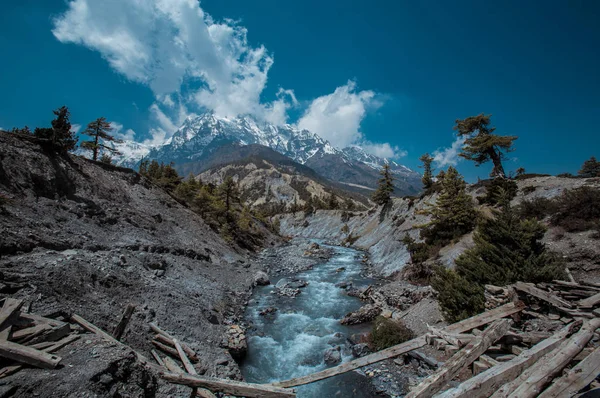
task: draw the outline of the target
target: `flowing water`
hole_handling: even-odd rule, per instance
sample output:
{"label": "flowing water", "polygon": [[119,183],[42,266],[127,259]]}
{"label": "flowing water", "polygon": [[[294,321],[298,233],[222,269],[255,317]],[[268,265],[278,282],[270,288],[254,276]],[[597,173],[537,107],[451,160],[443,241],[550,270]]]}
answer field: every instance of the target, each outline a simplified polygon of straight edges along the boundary
{"label": "flowing water", "polygon": [[[373,281],[361,275],[362,266],[360,252],[349,248],[321,245],[334,248],[335,254],[329,259],[309,270],[293,276],[309,283],[295,299],[273,294],[274,285],[257,288],[247,309],[246,319],[254,326],[249,332],[249,342],[248,354],[242,368],[245,379],[250,382],[264,383],[283,380],[316,372],[334,365],[325,365],[324,354],[327,349],[337,345],[342,346],[342,361],[353,359],[345,343],[348,336],[368,330],[368,326],[344,326],[338,322],[346,314],[359,308],[362,304],[359,299],[347,295],[342,288],[334,286],[338,283],[352,281],[354,287],[361,288],[370,285]],[[298,397],[369,397],[373,396],[370,386],[363,377],[353,372],[304,386],[298,387]],[[268,307],[275,307],[278,311],[271,315],[260,316],[259,312]]]}

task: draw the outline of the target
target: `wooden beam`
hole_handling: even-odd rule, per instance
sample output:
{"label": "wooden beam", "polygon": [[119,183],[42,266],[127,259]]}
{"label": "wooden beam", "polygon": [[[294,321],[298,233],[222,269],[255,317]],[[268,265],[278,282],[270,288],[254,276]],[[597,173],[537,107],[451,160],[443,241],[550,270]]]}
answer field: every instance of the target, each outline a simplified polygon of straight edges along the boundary
{"label": "wooden beam", "polygon": [[31,339],[32,338],[43,333],[44,331],[52,329],[52,325],[41,323],[40,324],[27,328],[16,331],[11,335],[11,340],[15,341],[20,342]]}
{"label": "wooden beam", "polygon": [[536,287],[533,284],[521,282],[516,282],[514,286],[516,289],[526,293],[537,298],[547,302],[556,307],[573,308],[572,304],[562,299],[557,296]]}
{"label": "wooden beam", "polygon": [[592,308],[599,303],[600,303],[600,293],[598,293],[594,295],[585,299],[580,300],[577,304],[579,308]]}
{"label": "wooden beam", "polygon": [[571,329],[568,325],[554,335],[523,352],[512,360],[498,365],[472,378],[465,381],[455,388],[447,390],[436,396],[436,398],[459,398],[488,397],[504,384],[516,378],[526,369],[532,365],[542,357],[557,347],[565,340]]}
{"label": "wooden beam", "polygon": [[0,340],[8,340],[10,336],[12,329],[12,325],[10,325],[6,327],[1,331],[0,332]]}
{"label": "wooden beam", "polygon": [[573,276],[568,267],[565,267],[565,272],[568,278],[571,283],[576,283],[576,282]]}
{"label": "wooden beam", "polygon": [[0,329],[2,329],[11,316],[21,308],[23,304],[23,300],[20,299],[6,298],[2,307],[0,310]]}
{"label": "wooden beam", "polygon": [[577,365],[571,369],[566,371],[562,377],[554,380],[553,384],[540,395],[540,398],[548,398],[573,396],[579,391],[593,382],[600,373],[600,347],[597,348]]}
{"label": "wooden beam", "polygon": [[[158,327],[155,323],[149,323],[149,324],[151,328],[154,332],[164,336],[169,339],[170,339],[170,343],[172,346],[172,340],[175,338],[167,332]],[[180,342],[181,345],[184,350],[190,359],[194,362],[198,362],[198,358],[196,353],[186,344],[184,342]]]}
{"label": "wooden beam", "polygon": [[177,339],[174,339],[173,341],[176,349],[179,355],[180,359],[183,364],[185,369],[189,374],[193,375],[197,375],[197,373],[191,362],[189,360],[181,345]]}
{"label": "wooden beam", "polygon": [[5,340],[0,341],[0,356],[33,366],[46,369],[54,369],[59,363],[61,361],[60,357],[42,351]]}
{"label": "wooden beam", "polygon": [[[427,344],[425,336],[421,336],[412,340],[348,362],[339,365],[316,373],[284,381],[273,383],[273,385],[283,387],[292,387],[307,384],[341,374],[391,358],[395,357],[413,350],[423,347]],[[459,334],[474,329],[523,310],[525,306],[523,302],[519,301],[518,303],[509,303],[488,311],[479,314],[472,317],[451,325],[443,329],[446,332]]]}
{"label": "wooden beam", "polygon": [[541,358],[537,363],[525,371],[517,378],[511,382],[504,384],[493,396],[494,398],[505,397],[512,397],[525,398],[538,396],[546,385],[551,381],[554,376],[560,373],[565,366],[569,364],[572,358],[576,356],[593,336],[595,331],[600,325],[600,318],[595,318],[584,323],[580,330],[568,339],[564,341],[561,345]]}
{"label": "wooden beam", "polygon": [[160,366],[164,367],[165,365],[164,361],[162,359],[158,353],[154,350],[151,350],[151,353],[152,355],[155,359],[159,365]]}
{"label": "wooden beam", "polygon": [[432,334],[439,337],[444,340],[448,343],[456,346],[463,347],[475,338],[475,336],[471,334],[455,334],[447,332],[442,329],[440,329],[429,326],[428,328]]}
{"label": "wooden beam", "polygon": [[153,340],[152,343],[154,346],[165,353],[170,355],[175,358],[179,358],[179,355],[176,349],[170,347],[155,340]]}
{"label": "wooden beam", "polygon": [[493,343],[504,335],[510,328],[512,321],[507,319],[502,319],[493,322],[483,333],[472,341],[462,350],[449,359],[438,371],[428,377],[424,380],[405,397],[408,398],[420,398],[431,397],[439,391],[463,369],[471,364],[484,353]]}
{"label": "wooden beam", "polygon": [[117,340],[110,335],[91,323],[87,321],[79,315],[74,314],[71,316],[71,320],[79,324],[85,329],[90,332],[98,335],[108,341],[116,344],[121,345],[122,343]]}
{"label": "wooden beam", "polygon": [[203,387],[215,392],[221,392],[232,395],[239,396],[263,398],[275,398],[296,397],[294,390],[269,385],[246,383],[237,381],[220,379],[196,375],[167,373],[161,375],[165,380],[172,383],[184,385],[191,387]]}
{"label": "wooden beam", "polygon": [[121,337],[135,309],[135,305],[131,304],[128,304],[117,325],[114,330],[113,335],[115,339],[120,340]]}
{"label": "wooden beam", "polygon": [[169,357],[164,357],[163,361],[165,366],[170,372],[178,374],[183,374],[185,373],[183,369],[171,358]]}

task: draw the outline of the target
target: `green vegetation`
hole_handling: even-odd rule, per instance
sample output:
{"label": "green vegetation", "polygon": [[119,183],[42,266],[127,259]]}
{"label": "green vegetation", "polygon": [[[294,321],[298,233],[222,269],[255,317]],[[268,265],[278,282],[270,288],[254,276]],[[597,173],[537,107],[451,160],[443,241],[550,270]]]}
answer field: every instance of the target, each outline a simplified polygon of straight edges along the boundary
{"label": "green vegetation", "polygon": [[481,114],[476,116],[472,116],[462,120],[458,119],[454,128],[457,132],[458,137],[466,137],[460,156],[466,159],[471,160],[478,166],[491,160],[494,166],[490,175],[492,177],[506,177],[502,163],[505,158],[505,152],[509,152],[513,151],[513,142],[519,137],[515,136],[502,136],[493,134],[496,128],[490,126],[490,115]]}
{"label": "green vegetation", "polygon": [[494,206],[498,204],[499,199],[501,195],[507,195],[507,200],[512,200],[516,196],[518,189],[516,182],[511,179],[501,178],[494,178],[489,184],[486,189],[486,193],[483,197],[478,197],[479,204],[486,204]]}
{"label": "green vegetation", "polygon": [[519,167],[516,171],[516,177],[519,177],[525,174],[526,172],[526,171],[523,167]]}
{"label": "green vegetation", "polygon": [[376,190],[372,196],[372,200],[378,205],[385,205],[391,201],[391,195],[394,190],[393,177],[390,168],[389,164],[385,163],[380,173],[382,177],[378,180],[378,186]]}
{"label": "green vegetation", "polygon": [[28,126],[21,128],[13,128],[11,132],[19,134],[32,134],[36,137],[45,140],[50,143],[51,148],[56,151],[65,153],[74,149],[76,145],[77,141],[70,122],[70,112],[66,106],[63,106],[53,111],[53,112],[56,117],[51,122],[52,127],[48,128],[44,127],[36,127],[32,133]]}
{"label": "green vegetation", "polygon": [[369,336],[369,344],[376,350],[381,350],[411,340],[414,336],[411,330],[406,327],[404,323],[396,321],[380,316],[375,319],[372,330]]}
{"label": "green vegetation", "polygon": [[[83,134],[90,136],[93,140],[81,142],[80,146],[82,149],[92,151],[92,160],[98,160],[98,155],[101,150],[103,151],[103,163],[111,163],[112,159],[108,153],[113,154],[120,154],[118,151],[102,143],[108,141],[119,143],[121,141],[116,139],[110,134],[113,129],[103,116],[91,122],[87,126],[87,127],[83,132]],[[105,155],[109,157],[104,157]]]}
{"label": "green vegetation", "polygon": [[425,190],[429,190],[433,185],[433,176],[432,163],[434,158],[429,155],[429,153],[425,153],[418,159],[424,164],[421,166],[424,170],[423,173],[422,182]]}
{"label": "green vegetation", "polygon": [[454,167],[450,166],[441,181],[441,192],[437,199],[435,206],[426,212],[431,215],[431,222],[421,230],[421,236],[428,245],[444,245],[461,236],[473,230],[475,225],[477,216],[472,197],[466,193],[466,184],[463,178]]}
{"label": "green vegetation", "polygon": [[483,285],[487,284],[506,285],[517,281],[534,282],[549,281],[563,277],[564,267],[560,259],[546,249],[542,241],[546,228],[536,219],[524,219],[511,206],[506,193],[500,198],[501,208],[493,211],[493,217],[484,219],[479,224],[474,235],[475,246],[457,258],[455,271],[438,269],[431,285],[439,292],[440,305],[449,322],[454,322],[482,311],[485,300],[483,293]]}
{"label": "green vegetation", "polygon": [[553,213],[551,220],[552,225],[559,226],[570,232],[582,231],[592,229],[600,229],[600,189],[584,186],[576,189],[566,191],[556,199],[556,209]]}
{"label": "green vegetation", "polygon": [[582,166],[578,173],[579,177],[600,177],[600,162],[596,160],[596,159],[593,155],[590,159],[585,161]]}

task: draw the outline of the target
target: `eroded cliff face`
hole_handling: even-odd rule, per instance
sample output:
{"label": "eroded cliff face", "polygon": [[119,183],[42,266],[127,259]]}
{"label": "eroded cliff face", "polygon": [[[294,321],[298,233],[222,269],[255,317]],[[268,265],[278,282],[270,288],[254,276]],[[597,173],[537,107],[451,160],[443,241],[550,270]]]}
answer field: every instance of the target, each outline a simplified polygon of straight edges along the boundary
{"label": "eroded cliff face", "polygon": [[[317,238],[323,239],[339,244],[349,244],[357,248],[369,251],[372,268],[381,276],[388,277],[400,272],[410,260],[410,256],[402,240],[406,233],[418,241],[421,227],[431,221],[423,211],[436,202],[437,193],[419,198],[394,199],[391,206],[375,208],[368,211],[356,212],[320,210],[308,215],[302,212],[280,216],[281,234],[286,235]],[[586,186],[600,187],[599,179],[584,179],[549,177],[535,177],[517,181],[519,191],[513,202],[514,206],[524,200],[537,197],[554,198],[566,190]],[[581,260],[581,252],[588,253],[593,251],[587,265],[588,269],[600,267],[599,256],[592,247],[593,240],[588,238],[591,231],[573,234],[561,233],[565,238],[563,242],[557,242],[554,238],[560,231],[556,228],[549,228],[545,239],[549,246],[559,252],[566,252],[567,260],[571,252]],[[473,233],[464,236],[456,242],[442,248],[436,261],[448,267],[453,267],[455,259],[466,250],[473,246]],[[485,194],[485,187],[470,186],[467,192],[475,198]],[[484,206],[477,206],[484,214],[490,210]]]}
{"label": "eroded cliff face", "polygon": [[[240,378],[241,374],[223,342],[227,325],[241,321],[241,314],[259,268],[251,259],[251,254],[226,242],[206,225],[201,218],[132,170],[104,165],[74,156],[60,156],[44,151],[36,140],[0,132],[0,193],[9,198],[9,203],[0,208],[0,296],[20,298],[31,305],[32,312],[42,315],[76,313],[111,333],[128,302],[137,307],[122,341],[147,355],[152,347],[148,322],[155,322],[202,354],[197,370],[211,376]],[[40,377],[26,394],[52,395],[47,383],[76,383],[72,391],[97,391],[97,380],[63,378],[58,371],[54,378]],[[27,376],[23,370],[14,376],[13,383],[27,383]],[[156,388],[157,394],[168,393],[160,388],[173,388],[162,384]],[[113,396],[107,390],[96,396]]]}

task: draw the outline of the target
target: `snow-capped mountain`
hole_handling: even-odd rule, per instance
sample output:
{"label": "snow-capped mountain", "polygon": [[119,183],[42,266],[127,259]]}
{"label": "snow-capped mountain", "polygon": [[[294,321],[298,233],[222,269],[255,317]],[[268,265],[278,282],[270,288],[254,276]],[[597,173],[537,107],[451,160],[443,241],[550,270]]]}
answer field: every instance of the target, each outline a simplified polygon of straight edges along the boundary
{"label": "snow-capped mountain", "polygon": [[[173,162],[181,173],[198,173],[205,170],[203,164],[217,148],[229,143],[238,143],[242,145],[257,144],[270,148],[296,161],[313,169],[318,173],[334,181],[348,184],[349,186],[370,189],[375,186],[380,168],[388,161],[367,153],[361,147],[353,146],[342,149],[336,148],[317,134],[288,125],[278,126],[263,122],[259,122],[248,116],[233,118],[218,117],[211,113],[206,113],[200,116],[186,119],[182,126],[162,146],[150,147],[138,143],[124,142],[115,148],[124,154],[114,159],[117,163],[129,167],[135,167],[142,157],[168,163]],[[402,193],[414,193],[420,190],[419,174],[394,162],[389,162],[397,180],[397,185]]]}

